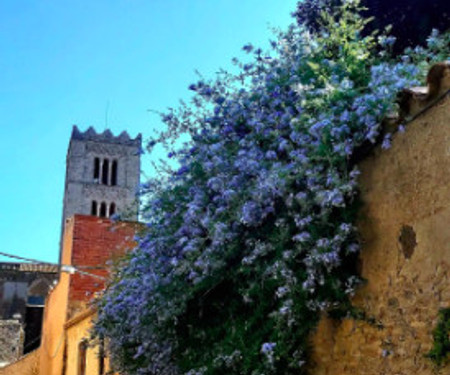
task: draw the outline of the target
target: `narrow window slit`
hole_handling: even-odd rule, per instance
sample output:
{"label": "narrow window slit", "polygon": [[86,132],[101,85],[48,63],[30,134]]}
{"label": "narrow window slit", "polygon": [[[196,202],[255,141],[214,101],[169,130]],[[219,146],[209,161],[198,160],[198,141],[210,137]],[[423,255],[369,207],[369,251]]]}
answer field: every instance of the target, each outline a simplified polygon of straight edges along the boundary
{"label": "narrow window slit", "polygon": [[118,164],[117,160],[115,160],[112,162],[111,177],[111,184],[112,186],[116,186],[117,184],[117,168]]}
{"label": "narrow window slit", "polygon": [[109,213],[109,217],[110,217],[115,214],[116,208],[116,207],[115,203],[111,203],[110,206]]}
{"label": "narrow window slit", "polygon": [[100,160],[97,156],[94,160],[94,171],[93,178],[98,181],[100,177]]}
{"label": "narrow window slit", "polygon": [[105,346],[104,339],[102,338],[100,339],[99,350],[99,375],[104,375],[105,371],[105,358],[106,360]]}
{"label": "narrow window slit", "polygon": [[100,212],[99,216],[102,217],[106,217],[107,215],[107,206],[105,202],[102,202],[100,206]]}
{"label": "narrow window slit", "polygon": [[104,159],[103,163],[102,174],[102,184],[107,185],[108,185],[109,169],[109,161],[108,159]]}
{"label": "narrow window slit", "polygon": [[78,375],[86,375],[87,355],[87,350],[88,346],[86,341],[84,340],[79,343],[78,348]]}
{"label": "narrow window slit", "polygon": [[91,215],[96,216],[97,216],[97,207],[98,205],[96,201],[92,201],[91,210]]}

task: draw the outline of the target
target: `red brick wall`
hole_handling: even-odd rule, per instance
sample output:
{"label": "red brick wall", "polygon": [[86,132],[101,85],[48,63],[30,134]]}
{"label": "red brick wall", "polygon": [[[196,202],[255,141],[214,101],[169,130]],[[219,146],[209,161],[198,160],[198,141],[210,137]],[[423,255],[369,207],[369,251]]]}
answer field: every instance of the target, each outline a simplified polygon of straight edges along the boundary
{"label": "red brick wall", "polygon": [[[108,276],[107,266],[107,262],[124,254],[124,252],[131,249],[135,246],[134,237],[139,227],[139,223],[123,222],[113,222],[109,220],[91,216],[75,215],[73,218],[73,236],[71,264],[81,270],[102,276]],[[104,282],[100,279],[77,273],[71,275],[69,291],[69,301],[73,301],[88,302],[94,295],[94,293],[104,289]],[[79,266],[88,266],[93,268],[85,268]]]}

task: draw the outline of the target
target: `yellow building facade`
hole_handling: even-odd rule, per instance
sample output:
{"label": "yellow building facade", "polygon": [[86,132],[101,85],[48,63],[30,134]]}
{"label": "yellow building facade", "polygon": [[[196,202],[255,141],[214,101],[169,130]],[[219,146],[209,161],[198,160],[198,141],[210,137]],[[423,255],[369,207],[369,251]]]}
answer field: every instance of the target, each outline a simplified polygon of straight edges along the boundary
{"label": "yellow building facade", "polygon": [[0,375],[102,375],[111,373],[108,359],[105,354],[104,346],[99,340],[91,339],[91,332],[96,313],[92,303],[96,295],[104,289],[108,268],[107,263],[112,258],[121,256],[127,251],[135,246],[134,239],[136,232],[141,228],[140,224],[132,222],[113,222],[107,219],[92,216],[77,215],[67,220],[63,241],[62,262],[70,271],[72,266],[82,272],[61,272],[58,282],[48,295],[45,305],[40,345],[39,349],[22,358],[18,361],[0,370]]}

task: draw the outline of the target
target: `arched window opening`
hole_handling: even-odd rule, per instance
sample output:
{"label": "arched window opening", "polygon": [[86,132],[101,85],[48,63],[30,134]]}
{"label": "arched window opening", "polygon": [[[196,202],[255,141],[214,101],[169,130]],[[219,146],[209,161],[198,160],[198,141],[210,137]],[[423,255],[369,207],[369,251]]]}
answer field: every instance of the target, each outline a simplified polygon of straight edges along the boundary
{"label": "arched window opening", "polygon": [[111,184],[112,186],[116,186],[117,184],[117,170],[118,164],[117,160],[115,160],[112,162],[111,177]]}
{"label": "arched window opening", "polygon": [[78,375],[86,375],[87,350],[88,346],[87,342],[84,340],[79,343],[78,348]]}
{"label": "arched window opening", "polygon": [[107,206],[105,202],[102,202],[100,206],[100,211],[99,216],[102,217],[106,217],[107,215],[106,210],[107,212]]}
{"label": "arched window opening", "polygon": [[94,171],[93,178],[98,181],[100,177],[100,160],[97,156],[94,160]]}
{"label": "arched window opening", "polygon": [[92,201],[91,210],[91,215],[93,216],[97,216],[97,211],[98,205],[96,201]]}
{"label": "arched window opening", "polygon": [[116,208],[116,207],[115,203],[111,203],[110,205],[109,214],[110,217],[115,214]]}
{"label": "arched window opening", "polygon": [[102,184],[107,185],[108,185],[109,167],[109,161],[108,159],[104,159],[103,161],[102,176]]}

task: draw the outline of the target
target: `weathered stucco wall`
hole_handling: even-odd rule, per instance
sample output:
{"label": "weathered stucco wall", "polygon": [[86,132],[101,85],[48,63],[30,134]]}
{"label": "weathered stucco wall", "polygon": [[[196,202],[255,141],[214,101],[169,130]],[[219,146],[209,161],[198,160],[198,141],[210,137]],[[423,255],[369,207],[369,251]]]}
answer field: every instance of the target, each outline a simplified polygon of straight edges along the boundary
{"label": "weathered stucco wall", "polygon": [[[66,272],[61,272],[59,281],[55,288],[50,292],[47,298],[44,310],[40,351],[41,351],[40,366],[40,374],[45,375],[61,375],[61,371],[63,362],[63,352],[65,337],[64,325],[67,317],[69,288],[71,275]],[[63,255],[61,260],[63,264],[70,264],[72,255],[73,243],[73,220],[69,221],[64,235],[63,244]]]}
{"label": "weathered stucco wall", "polygon": [[436,326],[439,308],[450,307],[450,99],[448,95],[408,125],[405,132],[394,135],[391,150],[378,149],[360,164],[363,207],[360,214],[359,225],[363,243],[363,249],[360,257],[362,275],[368,283],[359,290],[353,301],[355,306],[362,308],[376,323],[370,323],[347,318],[340,323],[323,317],[313,338],[312,364],[310,370],[312,375],[377,374],[407,375],[416,374],[450,374],[450,365],[438,370],[425,355],[432,347],[432,330]]}
{"label": "weathered stucco wall", "polygon": [[38,349],[21,358],[20,360],[4,368],[0,368],[0,375],[39,375],[39,369],[40,349]]}
{"label": "weathered stucco wall", "polygon": [[[95,312],[94,310],[86,310],[69,321],[65,325],[67,338],[66,343],[67,347],[66,348],[67,355],[65,367],[65,375],[78,375],[81,357],[80,356],[80,344],[84,341],[88,342],[88,346],[86,352],[85,364],[86,374],[94,374],[107,373],[110,371],[108,358],[101,354],[99,340],[90,338]],[[101,366],[103,366],[103,372],[101,372]]]}
{"label": "weathered stucco wall", "polygon": [[[65,326],[70,320],[86,310],[87,304],[93,299],[95,291],[100,291],[104,286],[104,281],[88,275],[69,274],[65,272],[61,272],[59,283],[51,292],[46,301],[41,343],[41,349],[40,373],[44,375],[61,375],[63,368],[67,371],[77,368],[75,364],[67,361],[74,361],[78,353],[78,340],[76,345],[72,345]],[[135,246],[134,238],[136,231],[140,228],[139,224],[130,222],[124,223],[113,223],[109,220],[90,216],[76,215],[67,220],[65,231],[62,258],[62,263],[66,265],[105,267],[105,262],[115,256],[119,256]],[[71,323],[66,327],[71,327],[71,331],[82,332],[85,337],[89,337],[88,330],[85,325],[91,326],[89,319],[89,324],[82,321],[79,329]],[[89,273],[107,277],[107,269],[89,269]],[[98,363],[98,357],[94,362],[94,355],[92,350],[87,350],[89,363]]]}
{"label": "weathered stucco wall", "polygon": [[[80,343],[84,340],[89,340],[92,324],[93,312],[88,311],[88,314],[83,314],[66,323],[66,331],[67,339],[66,344],[67,358],[65,375],[79,375],[79,366],[80,356],[79,349]],[[86,351],[86,358],[85,362],[86,366],[86,374],[99,374],[99,359],[98,345],[93,346],[89,346]]]}

